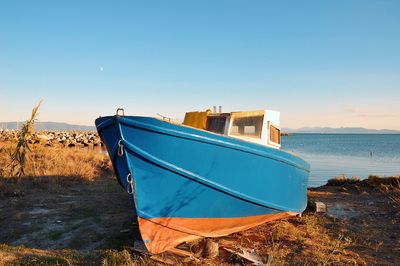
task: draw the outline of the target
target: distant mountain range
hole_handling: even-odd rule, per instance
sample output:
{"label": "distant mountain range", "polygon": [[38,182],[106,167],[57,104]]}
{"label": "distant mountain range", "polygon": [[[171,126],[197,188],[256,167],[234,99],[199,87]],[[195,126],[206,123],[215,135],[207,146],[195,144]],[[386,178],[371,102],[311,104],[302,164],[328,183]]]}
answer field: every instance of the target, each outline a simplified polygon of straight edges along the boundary
{"label": "distant mountain range", "polygon": [[[329,134],[400,134],[400,130],[395,130],[385,129],[379,130],[373,129],[369,129],[358,127],[343,127],[339,128],[323,127],[305,127],[297,129],[287,128],[282,128],[281,133],[306,133]],[[70,124],[66,123],[54,122],[36,122],[35,125],[36,130],[43,130],[66,131],[94,131],[96,130],[95,126],[79,125]],[[11,129],[16,130],[18,126],[19,129],[23,122],[0,122],[0,129]]]}
{"label": "distant mountain range", "polygon": [[[35,129],[38,130],[60,131],[96,131],[95,126],[79,125],[75,125],[66,123],[54,122],[36,122],[35,125]],[[0,129],[9,129],[16,130],[17,128],[21,128],[23,122],[0,122]]]}
{"label": "distant mountain range", "polygon": [[372,129],[368,129],[360,127],[342,127],[338,128],[322,127],[304,127],[299,129],[283,128],[282,127],[281,132],[286,133],[307,133],[328,134],[400,134],[400,130],[396,130],[384,129],[380,130]]}

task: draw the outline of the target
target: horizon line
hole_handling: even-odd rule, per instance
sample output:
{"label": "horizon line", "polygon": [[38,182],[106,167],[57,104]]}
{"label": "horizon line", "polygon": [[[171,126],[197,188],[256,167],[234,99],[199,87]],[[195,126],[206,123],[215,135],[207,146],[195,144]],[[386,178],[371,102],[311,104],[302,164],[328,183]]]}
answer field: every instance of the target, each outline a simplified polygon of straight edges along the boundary
{"label": "horizon line", "polygon": [[[383,131],[395,131],[400,133],[400,129],[396,129],[384,128],[382,129],[370,128],[359,126],[342,126],[338,127],[326,126],[304,126],[299,128],[287,127],[281,127],[281,129],[290,130],[300,130],[309,128],[312,129],[321,129],[325,128],[330,129],[362,129],[366,130]],[[41,121],[39,120],[35,122],[38,123],[54,123],[65,124],[73,126],[91,127],[95,128],[95,124],[91,125],[85,124],[79,124],[71,122],[50,121]],[[4,124],[13,123],[25,123],[25,119],[24,121],[1,121],[0,124],[1,125],[1,129],[5,129],[3,127]]]}

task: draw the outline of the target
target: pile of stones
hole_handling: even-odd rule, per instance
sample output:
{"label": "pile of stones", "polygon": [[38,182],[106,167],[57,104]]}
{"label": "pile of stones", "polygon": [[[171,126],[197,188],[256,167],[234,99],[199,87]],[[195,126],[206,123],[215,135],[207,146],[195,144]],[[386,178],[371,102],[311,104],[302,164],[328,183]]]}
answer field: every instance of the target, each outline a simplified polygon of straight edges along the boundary
{"label": "pile of stones", "polygon": [[[103,145],[99,136],[96,132],[84,131],[35,131],[32,136],[29,140],[29,143],[34,144],[43,144],[49,146],[61,145],[67,147],[78,147],[99,146]],[[0,141],[6,142],[9,141],[17,141],[19,132],[14,130],[0,130]]]}

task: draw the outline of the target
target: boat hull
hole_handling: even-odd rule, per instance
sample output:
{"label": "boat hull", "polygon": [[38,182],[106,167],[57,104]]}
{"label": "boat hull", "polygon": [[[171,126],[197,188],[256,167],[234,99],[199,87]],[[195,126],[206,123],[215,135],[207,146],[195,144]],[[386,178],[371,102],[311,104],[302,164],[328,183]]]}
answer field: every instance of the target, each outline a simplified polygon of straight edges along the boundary
{"label": "boat hull", "polygon": [[204,237],[216,237],[228,235],[232,233],[245,230],[273,220],[287,218],[298,213],[286,212],[282,212],[280,213],[262,215],[258,216],[231,218],[154,218],[146,219],[138,217],[138,220],[141,234],[143,239],[151,240],[152,244],[146,246],[151,253],[158,253],[172,248],[183,242],[195,240]]}
{"label": "boat hull", "polygon": [[106,145],[119,181],[124,188],[132,192],[134,210],[138,217],[139,227],[144,243],[150,252],[159,253],[175,246],[180,243],[201,237],[211,237],[220,236],[247,229],[265,222],[290,216],[302,212],[306,206],[306,194],[309,165],[299,158],[282,151],[195,129],[145,117],[123,117],[116,116],[96,119],[96,123],[99,133]]}

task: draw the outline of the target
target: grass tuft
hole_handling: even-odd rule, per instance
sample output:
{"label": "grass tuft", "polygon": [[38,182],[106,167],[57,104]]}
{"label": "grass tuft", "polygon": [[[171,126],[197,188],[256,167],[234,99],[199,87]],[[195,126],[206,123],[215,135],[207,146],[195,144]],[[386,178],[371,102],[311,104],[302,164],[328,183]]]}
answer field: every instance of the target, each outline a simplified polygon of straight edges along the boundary
{"label": "grass tuft", "polygon": [[29,255],[24,257],[23,257],[17,265],[25,265],[29,266],[30,265],[34,266],[38,265],[45,266],[51,266],[55,265],[60,266],[66,266],[73,265],[69,259],[61,255],[51,255],[47,256],[33,255]]}
{"label": "grass tuft", "polygon": [[342,176],[331,178],[333,179],[329,179],[327,183],[328,186],[340,186],[350,184],[354,184],[360,182],[360,178],[358,177],[352,176],[354,177],[349,178],[344,174],[340,175]]}
{"label": "grass tuft", "polygon": [[382,178],[377,176],[371,175],[365,180],[363,180],[367,186],[373,189],[377,190],[381,192],[396,191],[400,191],[400,176],[398,177],[388,177]]}
{"label": "grass tuft", "polygon": [[53,240],[57,240],[57,239],[61,238],[61,237],[64,233],[64,231],[58,230],[54,231],[49,232],[49,238]]}
{"label": "grass tuft", "polygon": [[133,258],[130,253],[126,250],[119,251],[111,250],[106,250],[103,255],[102,261],[101,265],[106,266],[125,266],[138,265],[136,262],[137,258]]}

